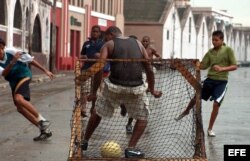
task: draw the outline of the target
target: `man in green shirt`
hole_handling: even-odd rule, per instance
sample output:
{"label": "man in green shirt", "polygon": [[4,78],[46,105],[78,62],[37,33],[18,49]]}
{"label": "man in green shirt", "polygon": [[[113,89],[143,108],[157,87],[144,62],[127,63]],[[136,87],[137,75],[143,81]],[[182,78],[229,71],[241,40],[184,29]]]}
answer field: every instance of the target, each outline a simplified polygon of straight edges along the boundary
{"label": "man in green shirt", "polygon": [[[216,136],[212,129],[219,111],[219,108],[222,103],[224,97],[226,92],[229,71],[233,71],[237,69],[237,65],[233,50],[229,47],[224,44],[224,35],[222,31],[214,31],[212,35],[212,42],[214,47],[207,52],[202,60],[202,61],[200,65],[200,69],[203,70],[208,69],[208,72],[207,77],[203,84],[201,98],[207,101],[209,99],[214,101],[213,105],[213,109],[211,114],[208,128],[207,132],[209,137],[214,137]],[[188,114],[190,110],[194,107],[196,101],[195,97],[193,98],[192,98],[185,110],[176,118],[174,119],[177,121],[181,119]]]}

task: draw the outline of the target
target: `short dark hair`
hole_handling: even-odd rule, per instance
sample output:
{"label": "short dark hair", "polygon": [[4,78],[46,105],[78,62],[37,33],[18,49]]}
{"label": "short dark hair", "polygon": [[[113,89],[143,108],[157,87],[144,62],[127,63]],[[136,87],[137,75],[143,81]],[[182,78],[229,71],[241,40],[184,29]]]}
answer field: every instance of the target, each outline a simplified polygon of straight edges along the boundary
{"label": "short dark hair", "polygon": [[4,45],[5,46],[6,45],[5,41],[1,38],[0,39],[0,44]]}
{"label": "short dark hair", "polygon": [[224,34],[221,30],[217,30],[213,32],[212,35],[213,36],[217,36],[221,39],[223,40],[224,38]]}
{"label": "short dark hair", "polygon": [[99,25],[94,25],[93,27],[92,25],[91,31],[93,31],[96,27],[100,32],[101,30],[101,29]]}
{"label": "short dark hair", "polygon": [[131,38],[138,39],[137,36],[133,35],[128,36]]}
{"label": "short dark hair", "polygon": [[105,34],[111,34],[112,33],[116,35],[118,34],[122,34],[121,30],[119,28],[115,26],[110,26],[105,32]]}

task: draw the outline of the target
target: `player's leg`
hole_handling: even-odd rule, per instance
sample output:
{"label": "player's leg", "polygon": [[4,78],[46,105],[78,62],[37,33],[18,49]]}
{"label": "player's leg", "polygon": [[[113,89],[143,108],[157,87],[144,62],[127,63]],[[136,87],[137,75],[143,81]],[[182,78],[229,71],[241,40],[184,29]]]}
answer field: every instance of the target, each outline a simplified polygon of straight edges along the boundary
{"label": "player's leg", "polygon": [[194,96],[190,101],[186,108],[180,115],[175,118],[176,121],[178,121],[182,119],[184,117],[189,114],[190,110],[193,108],[196,102],[196,97]]}
{"label": "player's leg", "polygon": [[133,118],[130,117],[128,120],[126,127],[126,130],[127,134],[132,134],[133,130],[132,121],[133,123]]}
{"label": "player's leg", "polygon": [[125,149],[125,157],[128,158],[139,157],[143,157],[146,155],[139,149],[137,149],[135,148],[139,140],[143,134],[147,125],[147,121],[149,114],[149,110],[148,105],[149,107],[149,101],[146,92],[146,88],[144,93],[141,94],[136,97],[133,95],[127,97],[127,102],[128,100],[129,104],[126,104],[126,106],[128,113],[129,118],[133,118],[137,120],[136,121],[133,131],[132,135],[128,144],[128,148]]}
{"label": "player's leg", "polygon": [[208,129],[208,136],[213,136],[211,137],[215,136],[215,133],[212,131],[213,127],[214,124],[218,114],[219,110],[219,102],[218,104],[215,100],[213,104],[213,109],[211,113],[209,124]]}
{"label": "player's leg", "polygon": [[97,116],[96,109],[93,109],[92,113],[90,117],[87,125],[86,130],[84,137],[84,139],[81,144],[82,151],[83,150],[87,150],[88,146],[88,142],[95,130],[98,126],[101,121],[101,118],[98,114]]}
{"label": "player's leg", "polygon": [[138,119],[135,124],[133,133],[129,142],[128,147],[129,148],[134,148],[142,135],[145,129],[147,124],[147,120],[140,120]]}
{"label": "player's leg", "polygon": [[215,137],[216,136],[213,130],[213,127],[219,112],[219,109],[222,103],[226,93],[227,89],[227,81],[216,81],[215,79],[214,83],[214,87],[213,89],[212,98],[210,99],[214,100],[213,107],[213,109],[211,113],[208,129],[208,136],[213,137]]}
{"label": "player's leg", "polygon": [[41,133],[39,136],[34,138],[34,141],[37,141],[44,140],[52,136],[52,134],[49,128],[50,124],[50,122],[44,118],[41,114],[39,114],[36,108],[30,102],[30,90],[29,86],[30,80],[29,78],[25,78],[21,80],[20,80],[18,84],[16,86],[13,91],[13,99],[18,111],[26,118],[40,129]]}
{"label": "player's leg", "polygon": [[[114,99],[116,96],[116,94],[109,91],[107,86],[105,84],[104,88],[99,96],[96,101],[96,106],[97,107],[93,108],[92,113],[90,117],[87,125],[86,130],[84,137],[84,141],[83,139],[81,145],[82,150],[87,150],[88,146],[88,142],[95,130],[97,128],[101,121],[102,117],[112,117],[114,112],[114,107],[111,105],[118,99]],[[111,104],[107,98],[108,97],[115,101]]]}

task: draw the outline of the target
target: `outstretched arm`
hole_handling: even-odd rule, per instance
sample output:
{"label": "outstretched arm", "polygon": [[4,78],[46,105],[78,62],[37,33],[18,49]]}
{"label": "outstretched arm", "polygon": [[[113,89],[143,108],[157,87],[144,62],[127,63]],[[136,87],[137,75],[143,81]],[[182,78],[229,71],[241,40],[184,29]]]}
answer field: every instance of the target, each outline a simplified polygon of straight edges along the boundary
{"label": "outstretched arm", "polygon": [[54,74],[43,67],[35,60],[33,60],[30,64],[35,66],[37,68],[44,72],[50,79],[53,79],[54,78]]}
{"label": "outstretched arm", "polygon": [[[162,93],[161,91],[158,91],[154,89],[155,80],[154,79],[154,74],[152,70],[151,62],[147,61],[149,62],[144,62],[143,64],[145,69],[148,82],[148,86],[150,87],[148,87],[152,95],[156,98],[157,98],[161,97]],[[143,55],[145,59],[150,60],[148,55],[144,47],[138,42],[139,46],[141,49]]]}
{"label": "outstretched arm", "polygon": [[152,54],[158,58],[162,58],[161,57],[153,47],[152,49]]}

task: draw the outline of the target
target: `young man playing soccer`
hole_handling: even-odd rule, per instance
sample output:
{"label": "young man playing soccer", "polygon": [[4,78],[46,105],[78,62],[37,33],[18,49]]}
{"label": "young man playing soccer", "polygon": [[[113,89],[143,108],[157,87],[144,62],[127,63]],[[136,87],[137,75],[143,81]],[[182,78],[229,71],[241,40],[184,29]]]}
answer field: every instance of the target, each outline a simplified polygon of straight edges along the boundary
{"label": "young man playing soccer", "polygon": [[[130,140],[128,144],[128,147],[125,151],[125,157],[129,158],[132,157],[143,157],[145,153],[135,148],[136,145],[143,133],[147,124],[147,121],[149,113],[148,106],[149,105],[146,92],[147,88],[144,83],[142,75],[142,69],[144,68],[147,76],[150,93],[157,98],[161,97],[162,93],[154,89],[154,75],[149,62],[145,62],[141,63],[137,62],[126,62],[119,61],[110,63],[110,74],[108,78],[104,80],[104,88],[101,93],[96,102],[96,106],[88,122],[88,123],[82,144],[82,150],[87,150],[89,140],[102,119],[102,117],[112,117],[114,110],[122,104],[126,107],[129,116],[137,120]],[[107,58],[114,59],[149,59],[149,58],[145,49],[139,41],[132,38],[123,37],[120,29],[114,26],[110,26],[106,31],[106,37],[107,41],[101,50],[100,61]],[[94,84],[93,94],[88,97],[96,100],[96,94],[102,80],[102,69],[97,74]],[[100,70],[105,63],[99,62],[87,71],[91,71],[99,65]]]}
{"label": "young man playing soccer", "polygon": [[35,141],[41,141],[46,139],[52,136],[52,134],[49,128],[50,122],[44,118],[30,102],[30,90],[29,85],[32,75],[31,71],[28,66],[28,64],[33,65],[42,71],[46,74],[52,79],[54,76],[52,73],[44,68],[27,53],[20,52],[13,48],[11,49],[5,49],[5,41],[0,38],[0,74],[8,81],[12,91],[13,100],[18,112],[20,112],[23,116],[40,129],[41,134],[33,139]]}
{"label": "young man playing soccer", "polygon": [[[200,69],[204,70],[208,69],[207,79],[204,82],[202,89],[202,99],[207,100],[209,99],[214,101],[213,104],[213,109],[211,114],[208,128],[207,132],[209,137],[214,137],[216,136],[212,129],[219,111],[219,108],[221,105],[226,92],[227,87],[228,77],[229,71],[233,71],[237,69],[236,59],[235,58],[233,50],[229,47],[225,45],[223,41],[224,39],[224,35],[222,31],[214,31],[212,34],[212,42],[214,47],[207,52],[202,60],[200,64]],[[188,114],[190,110],[194,107],[196,101],[195,100],[195,96],[189,103],[187,107],[176,119],[177,121],[181,119]]]}

